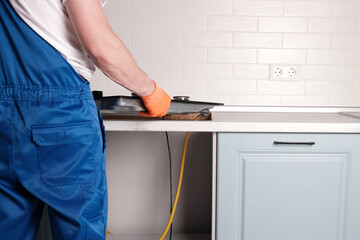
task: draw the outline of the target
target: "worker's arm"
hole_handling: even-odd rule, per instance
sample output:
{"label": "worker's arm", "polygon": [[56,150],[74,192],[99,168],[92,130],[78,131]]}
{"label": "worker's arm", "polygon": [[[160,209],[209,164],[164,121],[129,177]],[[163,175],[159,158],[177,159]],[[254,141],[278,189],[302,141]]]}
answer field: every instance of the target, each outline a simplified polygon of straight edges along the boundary
{"label": "worker's arm", "polygon": [[166,114],[170,105],[171,100],[167,93],[156,85],[139,67],[132,56],[119,37],[113,31],[108,23],[99,0],[67,0],[65,6],[76,33],[83,47],[97,67],[106,75],[111,79],[143,98],[144,104],[148,111],[141,114],[149,117],[162,116]]}

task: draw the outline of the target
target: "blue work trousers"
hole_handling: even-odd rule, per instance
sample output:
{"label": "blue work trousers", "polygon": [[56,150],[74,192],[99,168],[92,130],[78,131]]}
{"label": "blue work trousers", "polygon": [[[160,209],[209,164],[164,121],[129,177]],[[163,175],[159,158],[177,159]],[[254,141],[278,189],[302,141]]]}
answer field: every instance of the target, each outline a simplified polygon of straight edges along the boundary
{"label": "blue work trousers", "polygon": [[0,240],[35,240],[44,205],[48,205],[49,216],[53,240],[104,240],[107,220],[107,189],[105,167],[105,132],[101,116],[94,102],[88,81],[81,78],[61,54],[31,29],[17,14],[7,0],[0,0]]}

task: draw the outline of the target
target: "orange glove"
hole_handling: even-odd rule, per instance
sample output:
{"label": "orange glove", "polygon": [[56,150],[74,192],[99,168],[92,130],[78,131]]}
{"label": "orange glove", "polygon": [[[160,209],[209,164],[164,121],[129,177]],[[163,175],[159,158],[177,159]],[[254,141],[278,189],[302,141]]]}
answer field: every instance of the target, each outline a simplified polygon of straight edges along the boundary
{"label": "orange glove", "polygon": [[154,81],[155,88],[154,92],[151,94],[147,96],[142,96],[141,99],[143,100],[144,104],[148,111],[146,111],[140,112],[140,115],[146,117],[161,117],[167,114],[168,111],[170,106],[171,100],[170,96],[162,89],[157,86],[155,82]]}

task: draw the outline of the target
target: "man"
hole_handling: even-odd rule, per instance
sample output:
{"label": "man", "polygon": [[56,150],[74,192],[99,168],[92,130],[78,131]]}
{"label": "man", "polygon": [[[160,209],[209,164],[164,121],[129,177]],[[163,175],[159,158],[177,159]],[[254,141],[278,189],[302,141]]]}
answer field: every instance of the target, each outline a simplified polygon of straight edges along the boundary
{"label": "man", "polygon": [[104,239],[107,219],[107,192],[105,166],[105,133],[100,114],[93,100],[89,84],[96,65],[111,79],[140,96],[144,101],[147,112],[140,113],[144,116],[162,116],[166,114],[170,105],[170,97],[150,79],[138,66],[122,42],[111,29],[105,17],[100,0],[0,0],[0,239],[23,240],[35,239],[44,204],[48,205],[52,235],[55,240]]}

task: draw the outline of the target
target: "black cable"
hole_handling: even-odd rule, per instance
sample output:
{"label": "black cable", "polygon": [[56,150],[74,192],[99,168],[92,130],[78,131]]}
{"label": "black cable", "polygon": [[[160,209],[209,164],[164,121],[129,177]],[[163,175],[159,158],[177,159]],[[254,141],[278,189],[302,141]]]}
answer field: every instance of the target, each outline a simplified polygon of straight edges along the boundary
{"label": "black cable", "polygon": [[[173,208],[173,206],[172,201],[173,203],[172,194],[172,162],[170,146],[169,141],[168,133],[167,131],[165,132],[166,136],[167,144],[169,157],[169,161],[170,183],[170,213],[171,215]],[[171,223],[169,239],[170,240],[172,239],[172,225]]]}
{"label": "black cable", "polygon": [[[169,159],[169,173],[170,179],[170,215],[171,215],[173,208],[173,202],[172,191],[173,193],[172,186],[172,163],[171,152],[169,140],[168,133],[169,132],[165,131],[166,138],[168,151]],[[171,224],[170,228],[169,239],[170,240],[172,239],[172,229],[173,225]],[[165,120],[165,117],[163,117],[163,120]]]}

